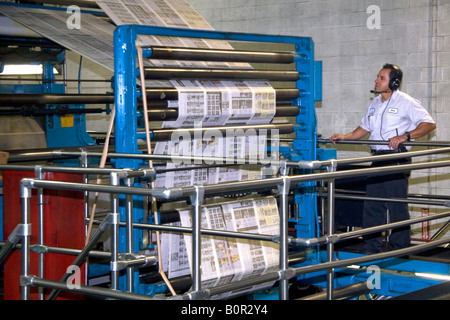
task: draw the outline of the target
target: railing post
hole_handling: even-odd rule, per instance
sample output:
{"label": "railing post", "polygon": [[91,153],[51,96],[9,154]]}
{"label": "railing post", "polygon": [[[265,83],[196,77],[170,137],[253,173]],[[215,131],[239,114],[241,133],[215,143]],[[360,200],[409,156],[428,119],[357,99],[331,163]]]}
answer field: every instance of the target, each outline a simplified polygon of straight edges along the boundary
{"label": "railing post", "polygon": [[[126,217],[127,249],[127,254],[133,254],[133,247],[134,243],[133,238],[133,196],[128,194],[126,196],[126,211],[127,219]],[[127,267],[127,292],[133,292],[134,282],[134,267]],[[125,183],[128,187],[132,186],[134,182],[134,178],[125,178]]]}
{"label": "railing post", "polygon": [[[111,250],[111,264],[112,266],[116,265],[119,259],[119,219],[120,221],[119,212],[119,197],[117,193],[113,193],[111,196],[111,204],[113,220],[112,227]],[[111,274],[111,287],[114,291],[119,289],[119,271],[112,267]],[[110,176],[111,176],[111,185],[115,186],[119,186],[119,174],[113,171]]]}
{"label": "railing post", "polygon": [[[82,149],[79,158],[79,164],[81,168],[88,168],[89,166],[89,155],[87,151],[83,150]],[[89,217],[89,192],[85,190],[84,190],[83,194],[84,204],[84,218],[86,222]],[[83,180],[85,184],[89,184],[89,174],[87,173],[83,173]],[[88,233],[90,230],[87,223],[86,223],[85,228],[85,237],[88,237]],[[85,266],[86,270],[89,270],[89,258],[87,258],[85,262]],[[88,283],[88,276],[89,276],[88,272],[85,272],[85,276],[84,283]]]}
{"label": "railing post", "polygon": [[[332,237],[334,233],[334,203],[335,183],[335,179],[330,179],[328,183],[328,208],[327,231],[328,237]],[[327,300],[333,300],[334,280],[334,270],[335,269],[331,268],[327,270]],[[330,241],[327,245],[327,256],[328,262],[332,262],[334,259],[334,243]],[[336,171],[336,162],[332,160],[330,166],[327,167],[327,169],[330,173]]]}
{"label": "railing post", "polygon": [[[288,268],[288,233],[289,205],[288,201],[290,186],[290,179],[287,172],[288,168],[284,165],[281,169],[283,183],[278,186],[280,197],[280,262],[280,266],[281,272],[285,272]],[[289,279],[281,279],[280,282],[280,300],[288,300],[289,296],[288,283]]]}
{"label": "railing post", "polygon": [[[21,233],[22,237],[21,260],[21,278],[29,276],[30,266],[30,239],[31,231],[30,214],[30,210],[31,188],[24,183],[22,179],[20,189],[20,193],[22,208],[22,229]],[[30,292],[30,287],[27,285],[23,285],[21,288],[21,300],[28,300]]]}
{"label": "railing post", "polygon": [[193,291],[199,291],[201,288],[201,230],[201,208],[203,203],[204,197],[204,188],[201,186],[195,186],[195,195],[191,196],[191,202],[194,207],[192,226],[193,229],[192,236],[193,266]]}
{"label": "railing post", "polygon": [[[38,244],[43,245],[45,244],[44,240],[45,226],[45,221],[44,198],[44,193],[43,188],[38,188],[37,191],[38,215]],[[39,253],[38,258],[38,269],[39,277],[44,278],[45,276],[45,256],[43,253]],[[35,171],[36,177],[41,180],[45,178],[41,166],[36,166]],[[40,300],[43,300],[44,298],[43,288],[38,288],[38,296]]]}

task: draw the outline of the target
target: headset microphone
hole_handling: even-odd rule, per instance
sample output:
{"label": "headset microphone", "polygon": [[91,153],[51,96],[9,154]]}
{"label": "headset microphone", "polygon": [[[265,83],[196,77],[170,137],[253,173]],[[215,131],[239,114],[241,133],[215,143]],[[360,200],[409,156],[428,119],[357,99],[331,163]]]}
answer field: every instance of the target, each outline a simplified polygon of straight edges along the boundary
{"label": "headset microphone", "polygon": [[390,90],[380,91],[370,90],[371,93],[376,94],[386,93],[390,92]]}

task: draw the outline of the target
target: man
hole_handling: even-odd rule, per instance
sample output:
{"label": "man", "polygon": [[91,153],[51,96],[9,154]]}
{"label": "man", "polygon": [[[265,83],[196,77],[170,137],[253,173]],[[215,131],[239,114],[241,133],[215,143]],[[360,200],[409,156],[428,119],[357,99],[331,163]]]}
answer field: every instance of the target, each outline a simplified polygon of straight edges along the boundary
{"label": "man", "polygon": [[[414,99],[405,93],[398,90],[401,84],[403,73],[399,67],[391,64],[385,64],[379,72],[375,82],[375,88],[371,92],[379,95],[369,104],[368,110],[358,127],[353,131],[344,135],[336,133],[329,138],[333,144],[340,140],[358,140],[370,133],[369,140],[382,140],[389,141],[389,145],[372,145],[372,154],[377,155],[404,152],[408,151],[411,147],[405,147],[402,143],[425,136],[436,128],[435,122],[425,108],[421,106],[420,102]],[[371,197],[407,198],[409,173],[396,173],[388,175],[369,176],[367,180],[366,195]],[[362,227],[366,228],[386,223],[386,212],[389,212],[390,222],[394,222],[409,219],[408,203],[402,203],[375,201],[365,201],[364,205]],[[389,239],[389,249],[399,249],[409,246],[411,237],[410,227],[393,229]],[[381,232],[365,236],[361,252],[367,254],[383,251]],[[406,156],[404,159],[378,162],[373,162],[372,167],[395,165],[410,163],[410,159]]]}

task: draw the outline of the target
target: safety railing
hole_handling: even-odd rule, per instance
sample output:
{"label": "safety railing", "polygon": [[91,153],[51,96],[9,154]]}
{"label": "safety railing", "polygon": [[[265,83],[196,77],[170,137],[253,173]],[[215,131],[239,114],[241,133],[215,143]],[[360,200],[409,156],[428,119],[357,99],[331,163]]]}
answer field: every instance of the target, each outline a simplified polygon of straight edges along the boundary
{"label": "safety railing", "polygon": [[[147,196],[166,201],[189,199],[194,209],[192,228],[182,227],[173,227],[158,225],[128,224],[128,229],[138,228],[174,232],[191,233],[193,238],[192,247],[193,257],[192,290],[179,296],[167,299],[208,299],[214,295],[255,284],[271,281],[280,281],[280,299],[284,300],[288,299],[288,280],[303,274],[327,270],[327,299],[333,299],[333,269],[425,251],[450,242],[449,237],[403,249],[338,261],[334,260],[334,245],[338,242],[370,233],[429,220],[445,218],[450,216],[450,212],[442,213],[395,223],[391,223],[376,227],[338,234],[334,234],[334,179],[367,176],[379,173],[381,168],[373,168],[338,171],[334,171],[339,165],[353,163],[394,159],[404,155],[396,154],[350,159],[294,163],[287,161],[279,161],[281,176],[254,181],[231,182],[220,184],[167,189],[159,188],[151,189],[127,186],[94,184],[88,183],[75,183],[26,178],[22,180],[20,188],[22,207],[22,222],[10,236],[0,251],[0,263],[19,240],[22,260],[21,271],[21,297],[28,300],[31,286],[54,288],[50,297],[55,297],[60,290],[69,290],[66,284],[67,274],[59,281],[49,280],[30,274],[29,257],[32,246],[30,242],[30,197],[33,189],[54,189],[106,193],[113,195],[115,200],[118,194]],[[202,288],[200,268],[201,254],[200,247],[202,234],[277,242],[280,247],[280,263],[279,270],[258,277],[207,289]],[[201,207],[205,198],[229,192],[244,191],[256,191],[269,188],[279,189],[280,237],[264,235],[201,229],[200,224]],[[293,185],[303,182],[328,180],[328,198],[327,229],[324,235],[309,239],[297,238],[289,236],[287,230],[289,214],[288,195]],[[128,222],[119,222],[117,208],[113,201],[111,213],[102,221],[98,231],[81,251],[76,252],[75,265],[79,265],[89,255],[100,236],[111,226],[113,233],[113,241],[111,259],[112,290],[117,287],[117,272],[120,267],[117,231],[120,226],[126,226]],[[290,267],[288,262],[289,246],[309,247],[326,244],[328,262],[307,266]],[[97,174],[110,174],[113,182],[119,177],[145,176],[154,175],[153,171],[140,170],[52,167],[39,167],[39,170],[56,170]],[[162,299],[131,293],[86,286],[69,289],[79,292],[123,299]],[[384,174],[450,166],[450,161],[444,160],[385,167],[381,169]],[[317,169],[328,168],[327,172],[322,172],[300,175],[289,175],[286,169],[292,166],[300,166]],[[127,268],[134,265],[155,263],[154,257],[134,257],[125,264]],[[442,148],[431,150],[407,153],[410,157],[449,152],[450,148]],[[137,157],[137,154],[129,155],[119,154],[120,157]],[[11,169],[10,165],[0,167],[1,171]],[[139,155],[145,159],[151,156]],[[13,166],[16,170],[22,166]],[[442,205],[449,206],[448,201]]]}

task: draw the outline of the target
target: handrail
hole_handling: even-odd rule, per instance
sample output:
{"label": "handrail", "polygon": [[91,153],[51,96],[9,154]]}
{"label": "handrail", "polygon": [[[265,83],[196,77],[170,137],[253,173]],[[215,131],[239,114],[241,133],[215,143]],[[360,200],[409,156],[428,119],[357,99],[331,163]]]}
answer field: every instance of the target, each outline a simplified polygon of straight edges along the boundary
{"label": "handrail", "polygon": [[[191,187],[166,188],[144,189],[133,187],[123,187],[119,186],[115,187],[104,185],[51,181],[23,178],[21,188],[46,188],[55,189],[60,188],[64,190],[91,191],[111,193],[117,192],[119,193],[152,196],[160,200],[172,200],[189,197],[195,195],[195,186]],[[290,183],[298,183],[311,181],[344,178],[366,175],[375,175],[381,173],[408,172],[414,170],[450,166],[450,160],[445,160],[441,161],[432,161],[423,163],[411,164],[407,164],[399,166],[386,166],[381,169],[373,168],[349,170],[333,172],[318,173],[290,176]],[[208,185],[202,186],[206,195],[213,195],[219,193],[240,190],[247,190],[251,189],[256,190],[269,187],[274,187],[283,183],[283,177],[269,178],[262,180],[253,180],[234,182],[221,183],[213,185]]]}
{"label": "handrail", "polygon": [[[410,141],[402,143],[402,145],[407,146],[417,146],[438,147],[445,147],[450,146],[450,141],[428,141],[424,142],[418,141]],[[369,145],[389,145],[389,141],[381,140],[338,140],[340,141],[336,141],[336,144]],[[317,143],[327,144],[331,144],[332,142],[328,139],[319,139],[318,138]]]}
{"label": "handrail", "polygon": [[[250,164],[279,166],[283,164],[289,167],[296,167],[302,169],[318,169],[329,166],[333,160],[337,167],[346,165],[369,162],[374,162],[400,159],[406,157],[417,157],[437,154],[450,153],[450,146],[426,150],[410,151],[406,153],[399,153],[343,159],[304,161],[294,161],[274,159],[253,159],[214,157],[192,156],[166,155],[115,153],[108,153],[107,158],[114,158],[149,160],[171,161],[179,163],[186,163],[216,165],[229,165]],[[64,150],[60,150],[46,151],[12,155],[9,157],[14,161],[14,156],[21,161],[25,161],[28,156],[32,159],[41,159],[50,157],[51,159],[65,157],[79,157],[83,156],[90,157],[98,157],[102,156],[102,152],[76,151]],[[7,169],[11,164],[0,166],[0,170]]]}
{"label": "handrail", "polygon": [[[26,204],[31,194],[30,189],[41,188],[83,191],[93,191],[120,194],[128,194],[152,196],[164,200],[171,200],[190,197],[192,201],[195,196],[212,196],[218,193],[240,190],[257,190],[263,188],[279,188],[285,190],[294,183],[322,180],[331,180],[339,178],[365,175],[380,174],[379,168],[368,168],[351,170],[313,173],[304,175],[284,176],[259,180],[232,182],[213,185],[206,185],[201,187],[165,188],[156,188],[152,190],[143,188],[102,185],[42,180],[38,179],[24,178],[21,183],[21,196],[23,207],[23,218],[22,229],[26,231],[29,224],[29,218],[25,218],[30,206]],[[302,244],[302,241],[312,240],[311,244],[325,243],[334,243],[365,232],[389,228],[398,225],[396,224],[388,224],[363,231],[336,235],[332,234],[328,237],[313,239],[300,239],[286,238],[289,244]],[[383,167],[382,173],[390,173],[450,166],[450,161],[443,160],[397,166]],[[345,261],[330,261],[315,267],[301,267],[297,269],[284,268],[275,276],[280,280],[285,280],[288,276],[292,277],[292,271],[296,274],[310,272],[304,270],[326,270],[325,266],[346,265]],[[30,245],[25,238],[29,237],[28,232],[23,231],[21,235],[23,239],[22,252],[26,263]],[[412,219],[401,223],[414,223],[448,216],[448,212],[440,215],[433,215],[416,220]],[[427,244],[427,248],[450,242],[447,238]],[[197,297],[206,291],[199,288],[189,293],[188,297]],[[131,172],[125,169],[118,170],[99,170],[104,173],[118,174],[118,172]],[[99,172],[98,169],[78,168],[79,172]],[[373,261],[375,255],[364,258],[359,258],[359,262]],[[384,159],[389,158],[395,158],[398,154],[378,156]],[[26,268],[22,275],[24,279],[30,276]],[[0,169],[15,168],[13,165],[0,166]],[[232,236],[245,238],[245,234],[236,233]],[[47,168],[51,170],[73,170],[65,168]],[[197,229],[197,235],[209,231]],[[207,289],[211,293],[219,290],[219,288]],[[332,160],[331,164],[336,164],[340,160]],[[276,239],[266,238],[263,240],[276,241]],[[393,257],[396,253],[389,253],[388,257]],[[224,288],[233,287],[240,284],[234,284]],[[259,235],[262,241],[265,235]],[[448,150],[441,150],[438,152],[448,152]],[[281,210],[287,210],[285,205]],[[27,293],[22,295],[27,298]],[[23,285],[25,289],[29,285]],[[285,256],[281,251],[280,255]],[[285,236],[280,235],[280,239]],[[221,235],[228,236],[226,233]],[[265,280],[262,278],[257,281]],[[201,205],[200,201],[197,205]]]}

